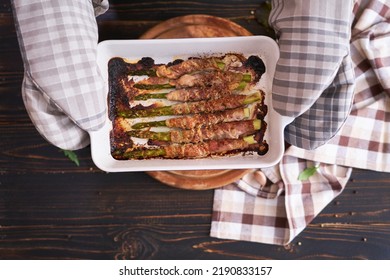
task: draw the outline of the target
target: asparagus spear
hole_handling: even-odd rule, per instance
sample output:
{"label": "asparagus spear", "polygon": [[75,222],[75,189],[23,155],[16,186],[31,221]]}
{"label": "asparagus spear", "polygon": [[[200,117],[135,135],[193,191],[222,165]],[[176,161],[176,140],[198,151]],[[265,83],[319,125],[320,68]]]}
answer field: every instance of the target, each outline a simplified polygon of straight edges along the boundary
{"label": "asparagus spear", "polygon": [[144,159],[160,157],[173,159],[186,158],[203,158],[212,155],[222,155],[231,152],[236,152],[249,150],[257,150],[261,145],[256,142],[253,135],[242,138],[244,139],[234,139],[212,140],[196,144],[173,144],[150,149],[135,149],[124,153],[120,158],[129,159]]}
{"label": "asparagus spear", "polygon": [[135,130],[127,132],[128,135],[133,137],[150,139],[151,140],[166,141],[176,143],[192,143],[201,142],[206,140],[227,139],[236,139],[241,137],[245,135],[252,134],[261,128],[261,121],[257,119],[253,120],[230,122],[224,122],[213,126],[207,127],[200,129],[178,130],[172,130],[168,132],[156,132],[148,130]]}
{"label": "asparagus spear", "polygon": [[134,110],[135,109],[119,111],[118,114],[120,117],[129,118],[154,117],[156,116],[179,115],[189,114],[204,113],[208,113],[226,110],[227,109],[231,109],[250,104],[259,101],[262,97],[259,91],[258,91],[249,95],[232,95],[226,96],[221,98],[208,101],[189,102],[154,108],[150,108]]}
{"label": "asparagus spear", "polygon": [[135,96],[134,100],[138,100],[138,101],[142,100],[155,99],[167,99],[167,94],[170,92],[165,92],[161,93],[154,93],[142,94]]}
{"label": "asparagus spear", "polygon": [[132,126],[133,129],[140,129],[150,127],[163,127],[168,126],[167,124],[167,120],[162,120],[162,121],[144,122],[137,123]]}
{"label": "asparagus spear", "polygon": [[133,85],[135,86],[134,87],[138,89],[147,90],[154,90],[167,89],[171,89],[175,88],[175,85],[169,83],[163,84],[147,84],[137,83]]}
{"label": "asparagus spear", "polygon": [[188,116],[184,116],[172,118],[160,121],[144,122],[140,122],[135,124],[130,128],[135,129],[141,129],[151,127],[173,127],[185,129],[190,129],[207,125],[213,125],[224,121],[228,122],[241,120],[249,118],[250,114],[249,108],[243,107],[240,108],[232,109],[214,113],[212,114],[196,114]]}

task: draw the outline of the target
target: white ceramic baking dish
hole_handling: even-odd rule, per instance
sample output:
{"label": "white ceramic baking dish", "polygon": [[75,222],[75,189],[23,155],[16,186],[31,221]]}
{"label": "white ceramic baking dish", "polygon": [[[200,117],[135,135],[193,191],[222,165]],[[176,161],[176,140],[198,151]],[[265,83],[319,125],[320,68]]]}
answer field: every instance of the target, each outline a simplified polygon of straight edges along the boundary
{"label": "white ceramic baking dish", "polygon": [[[151,57],[158,63],[165,63],[180,58],[185,59],[191,56],[212,55],[235,52],[244,54],[246,56],[259,54],[266,66],[266,72],[262,77],[258,85],[266,94],[265,103],[268,107],[268,113],[265,119],[268,125],[265,137],[270,149],[266,155],[260,156],[256,154],[250,155],[239,155],[200,159],[178,159],[174,160],[162,159],[127,160],[115,160],[110,153],[110,133],[112,126],[108,116],[104,127],[97,131],[90,133],[92,158],[97,167],[108,172],[144,171],[173,170],[229,169],[247,169],[268,167],[276,164],[282,157],[284,150],[284,139],[283,134],[285,126],[292,120],[279,115],[273,108],[271,95],[272,81],[276,63],[279,57],[279,50],[277,45],[271,38],[263,36],[251,36],[245,37],[201,38],[177,39],[129,40],[113,40],[101,42],[98,47],[98,64],[105,81],[108,81],[108,62],[113,56],[125,57],[134,62],[144,57]],[[108,94],[108,82],[106,82],[106,91]]]}

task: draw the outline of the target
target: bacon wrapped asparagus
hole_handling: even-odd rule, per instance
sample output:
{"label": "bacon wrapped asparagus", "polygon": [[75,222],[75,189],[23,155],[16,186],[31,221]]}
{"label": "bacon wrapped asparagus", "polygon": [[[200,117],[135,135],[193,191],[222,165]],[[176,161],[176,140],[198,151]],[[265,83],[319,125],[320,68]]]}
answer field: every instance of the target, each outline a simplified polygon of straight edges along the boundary
{"label": "bacon wrapped asparagus", "polygon": [[163,77],[150,77],[146,79],[142,80],[138,82],[133,85],[136,89],[147,90],[174,89],[174,88],[179,89],[197,87],[203,88],[212,87],[218,87],[223,86],[228,88],[231,90],[243,89],[247,84],[247,83],[252,81],[252,75],[238,72],[207,71],[190,74],[185,74],[181,76],[177,79],[173,80]]}
{"label": "bacon wrapped asparagus", "polygon": [[247,105],[256,102],[261,101],[263,95],[258,91],[249,95],[231,95],[227,96],[217,99],[212,100],[182,103],[176,104],[169,106],[157,107],[141,109],[134,109],[123,111],[119,111],[118,115],[125,118],[133,118],[152,117],[157,116],[180,115],[202,113],[210,113],[214,112],[223,111],[227,109],[232,109]]}
{"label": "bacon wrapped asparagus", "polygon": [[177,64],[171,65],[161,65],[156,68],[156,75],[160,77],[164,77],[172,79],[176,79],[185,74],[191,73],[196,71],[213,70],[223,70],[226,66],[221,59],[216,58],[212,57],[210,58],[203,58],[205,59],[199,58],[189,59]]}
{"label": "bacon wrapped asparagus", "polygon": [[237,139],[254,133],[261,128],[261,121],[256,119],[255,120],[251,120],[231,122],[225,122],[209,127],[200,127],[196,129],[180,130],[182,129],[173,129],[168,132],[156,132],[148,130],[134,130],[127,132],[129,136],[154,140],[171,142],[176,143],[199,143],[207,140],[226,139]]}
{"label": "bacon wrapped asparagus", "polygon": [[[119,70],[122,73],[133,76],[139,76],[143,75],[163,77],[171,79],[176,79],[183,75],[200,71],[209,70],[218,70],[225,71],[234,70],[251,69],[261,75],[265,71],[265,67],[260,58],[254,58],[257,60],[256,65],[252,56],[248,59],[239,54],[228,54],[218,57],[196,57],[185,60],[178,59],[168,64],[156,64],[152,58],[148,57],[144,57],[135,63],[129,62],[125,59],[118,57],[111,59],[109,63],[109,68],[114,69],[115,71]],[[257,66],[259,63],[262,64],[262,69]]]}
{"label": "bacon wrapped asparagus", "polygon": [[250,110],[245,107],[241,107],[236,109],[224,110],[224,111],[207,114],[197,114],[189,115],[178,117],[170,118],[162,121],[142,122],[135,123],[131,128],[134,129],[141,129],[151,127],[165,127],[187,129],[192,129],[196,127],[201,127],[213,125],[220,123],[224,121],[229,122],[242,120],[246,119],[250,117]]}
{"label": "bacon wrapped asparagus", "polygon": [[216,87],[200,88],[196,87],[192,88],[187,88],[169,91],[170,92],[146,93],[142,93],[134,97],[135,100],[162,99],[166,99],[172,101],[179,101],[183,102],[216,99],[230,94],[234,94],[232,90],[225,86]]}
{"label": "bacon wrapped asparagus", "polygon": [[140,148],[127,151],[120,155],[116,155],[117,158],[128,159],[144,159],[160,157],[171,159],[181,159],[204,158],[213,155],[223,155],[247,151],[254,151],[261,154],[269,147],[266,143],[258,143],[253,136],[248,136],[242,139],[232,139],[212,140],[195,144],[191,143],[185,144],[173,144],[156,148],[150,148],[146,149]]}
{"label": "bacon wrapped asparagus", "polygon": [[[109,62],[110,113],[112,117],[113,127],[111,138],[112,154],[116,159],[142,159],[159,157],[164,158],[202,158],[214,155],[222,155],[248,151],[255,151],[262,155],[269,147],[263,139],[267,124],[263,120],[264,114],[258,114],[267,110],[264,104],[264,92],[254,87],[266,69],[260,58],[252,56],[247,59],[240,55],[229,54],[221,57],[192,58],[187,60],[177,60],[171,63],[157,65],[151,58],[144,58],[136,63],[129,63],[118,58],[113,59],[112,64],[118,68],[111,70]],[[168,127],[165,132],[150,128],[159,126]],[[158,103],[152,100],[159,99]],[[143,75],[148,77],[135,77]],[[152,119],[158,116],[158,120]]]}

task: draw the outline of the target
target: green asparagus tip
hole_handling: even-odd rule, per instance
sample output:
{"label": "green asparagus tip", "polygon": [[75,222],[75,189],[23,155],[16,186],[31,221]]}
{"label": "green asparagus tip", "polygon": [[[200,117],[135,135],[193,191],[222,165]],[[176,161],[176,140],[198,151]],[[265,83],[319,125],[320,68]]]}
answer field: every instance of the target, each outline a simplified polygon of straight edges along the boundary
{"label": "green asparagus tip", "polygon": [[261,128],[261,121],[259,119],[255,119],[253,122],[254,129],[256,130],[260,130]]}
{"label": "green asparagus tip", "polygon": [[250,104],[255,102],[261,100],[261,96],[259,92],[258,91],[248,96],[243,102],[244,105]]}
{"label": "green asparagus tip", "polygon": [[243,76],[242,81],[247,82],[251,82],[252,78],[251,74],[243,74]]}
{"label": "green asparagus tip", "polygon": [[249,118],[250,116],[250,112],[249,108],[244,108],[244,116],[245,118]]}
{"label": "green asparagus tip", "polygon": [[243,81],[241,81],[235,90],[241,91],[244,90],[247,84],[247,82]]}
{"label": "green asparagus tip", "polygon": [[247,136],[242,139],[249,144],[255,144],[257,143],[255,139],[254,140],[254,135],[249,135],[251,136]]}
{"label": "green asparagus tip", "polygon": [[218,67],[220,70],[224,70],[225,66],[225,62],[224,64],[222,61],[218,61],[216,62]]}

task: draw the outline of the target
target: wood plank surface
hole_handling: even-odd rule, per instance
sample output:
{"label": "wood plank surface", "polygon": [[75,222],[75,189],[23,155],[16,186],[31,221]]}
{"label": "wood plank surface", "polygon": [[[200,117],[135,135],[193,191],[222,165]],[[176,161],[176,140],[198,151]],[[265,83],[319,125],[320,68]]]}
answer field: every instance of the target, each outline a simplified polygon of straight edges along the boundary
{"label": "wood plank surface", "polygon": [[[344,192],[337,198],[288,246],[277,246],[212,238],[209,235],[214,190],[198,191],[176,189],[162,184],[143,172],[108,174],[97,169],[91,160],[89,147],[79,151],[80,166],[76,166],[56,148],[47,143],[37,132],[29,119],[21,98],[20,88],[23,77],[23,65],[20,57],[9,0],[0,0],[0,259],[390,259],[390,174],[355,169]],[[137,38],[153,26],[172,17],[196,13],[205,13],[229,19],[243,26],[254,34],[265,34],[255,17],[261,1],[236,1],[168,1],[111,1],[110,11],[98,18],[100,39]]]}

